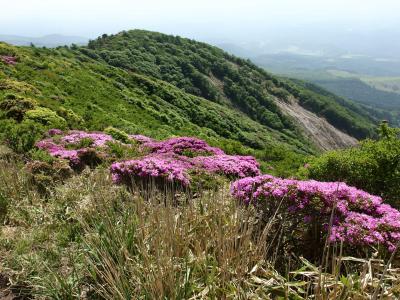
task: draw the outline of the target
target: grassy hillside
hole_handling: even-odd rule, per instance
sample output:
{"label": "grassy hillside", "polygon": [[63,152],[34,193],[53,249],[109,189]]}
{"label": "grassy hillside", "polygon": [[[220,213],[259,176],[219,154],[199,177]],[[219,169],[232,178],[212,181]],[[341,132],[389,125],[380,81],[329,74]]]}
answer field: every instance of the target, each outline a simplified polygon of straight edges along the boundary
{"label": "grassy hillside", "polygon": [[318,115],[325,118],[334,126],[352,136],[359,138],[372,134],[371,119],[355,110],[343,104],[346,100],[328,96],[312,90],[287,79],[280,79],[267,73],[250,62],[230,55],[218,48],[191,40],[147,31],[135,30],[109,36],[105,35],[89,43],[88,48],[83,50],[87,55],[96,59],[100,58],[111,65],[157,78],[169,82],[190,94],[201,96],[209,100],[238,109],[257,122],[274,129],[292,131],[296,125],[277,107],[276,100],[286,101],[292,96],[301,99],[299,103]]}
{"label": "grassy hillside", "polygon": [[60,115],[64,114],[60,110],[72,110],[82,122],[73,125],[73,120],[66,120],[69,127],[83,127],[94,130],[99,130],[111,125],[119,127],[131,133],[143,133],[158,138],[174,135],[195,135],[217,142],[226,139],[231,139],[256,148],[262,148],[271,143],[284,143],[310,152],[311,146],[293,131],[280,132],[266,127],[234,109],[184,92],[172,85],[159,80],[110,66],[83,55],[80,50],[72,50],[64,48],[53,49],[21,48],[1,44],[0,53],[15,55],[18,60],[16,66],[0,64],[0,94],[3,99],[9,94],[14,94],[20,97],[35,99],[40,107],[49,108]]}
{"label": "grassy hillside", "polygon": [[308,140],[296,129],[278,130],[262,125],[236,109],[189,94],[170,84],[150,77],[114,67],[84,55],[81,49],[70,49],[66,48],[50,49],[11,46],[3,43],[0,47],[0,55],[10,55],[16,57],[17,63],[13,65],[0,62],[0,138],[7,141],[17,152],[27,152],[33,147],[35,140],[39,139],[45,130],[54,127],[77,129],[102,130],[109,126],[117,127],[131,134],[140,133],[159,139],[171,136],[195,136],[205,139],[214,145],[222,147],[227,153],[251,153],[263,161],[269,161],[265,167],[273,166],[288,175],[289,166],[274,162],[286,160],[291,164],[295,161],[300,162],[303,154],[317,152],[312,142]]}
{"label": "grassy hillside", "polygon": [[[52,127],[75,129],[102,130],[111,125],[132,134],[143,134],[159,139],[171,136],[196,136],[224,149],[228,153],[252,154],[264,163],[264,168],[271,167],[281,170],[276,174],[289,175],[291,167],[296,168],[304,154],[315,153],[320,150],[294,117],[285,113],[278,104],[296,101],[305,109],[315,114],[314,123],[326,119],[337,131],[359,138],[371,135],[373,131],[373,121],[357,106],[341,98],[303,83],[275,77],[256,67],[250,62],[229,55],[217,48],[190,40],[146,31],[129,31],[111,37],[103,36],[89,43],[88,47],[60,47],[51,49],[31,47],[17,47],[0,43],[0,57],[15,57],[16,63],[0,62],[1,135],[3,140],[7,140],[16,151],[27,152],[45,130]],[[323,130],[315,134],[326,134]]]}

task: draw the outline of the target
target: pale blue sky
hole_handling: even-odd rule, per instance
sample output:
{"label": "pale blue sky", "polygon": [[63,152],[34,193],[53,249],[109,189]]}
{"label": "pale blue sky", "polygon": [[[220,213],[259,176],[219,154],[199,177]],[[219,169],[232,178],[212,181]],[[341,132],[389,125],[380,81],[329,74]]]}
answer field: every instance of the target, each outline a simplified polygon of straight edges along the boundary
{"label": "pale blue sky", "polygon": [[240,37],[244,38],[249,37],[249,32],[261,32],[276,31],[280,28],[288,28],[302,26],[338,26],[348,31],[372,28],[379,29],[395,28],[400,26],[400,0],[248,0],[244,1],[238,0],[146,0],[142,1],[132,0],[64,0],[0,0],[0,34],[12,34],[30,36],[38,36],[55,33],[93,37],[105,32],[112,33],[126,29],[141,28],[197,38],[210,39]]}

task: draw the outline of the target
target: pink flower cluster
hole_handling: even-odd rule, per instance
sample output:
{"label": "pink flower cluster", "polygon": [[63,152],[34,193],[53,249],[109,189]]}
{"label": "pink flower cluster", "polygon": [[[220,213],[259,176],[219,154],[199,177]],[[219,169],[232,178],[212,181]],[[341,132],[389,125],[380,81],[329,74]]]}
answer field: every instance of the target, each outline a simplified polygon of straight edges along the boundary
{"label": "pink flower cluster", "polygon": [[165,141],[159,141],[149,140],[143,136],[129,136],[141,142],[142,142],[144,147],[148,148],[152,153],[144,158],[130,161],[115,163],[111,166],[111,172],[115,183],[119,183],[123,182],[128,183],[133,179],[158,178],[163,178],[187,186],[190,184],[190,173],[197,170],[224,175],[233,178],[240,178],[248,176],[255,176],[260,174],[259,165],[257,161],[251,156],[236,156],[226,155],[221,149],[209,146],[205,141],[196,138],[186,137],[172,138]]}
{"label": "pink flower cluster", "polygon": [[79,160],[78,150],[68,150],[63,146],[65,145],[58,144],[50,138],[39,141],[39,142],[36,143],[36,147],[43,150],[47,151],[51,156],[59,158],[68,160],[72,166],[77,167],[80,163],[80,158]]}
{"label": "pink flower cluster", "polygon": [[110,169],[114,183],[130,183],[132,179],[144,178],[165,178],[169,181],[179,183],[185,186],[190,185],[190,172],[197,170],[223,175],[233,178],[240,178],[248,176],[260,175],[259,165],[253,157],[247,156],[232,156],[224,154],[212,156],[199,156],[192,158],[171,153],[161,154],[154,153],[140,159],[114,163]]}
{"label": "pink flower cluster", "polygon": [[[59,158],[68,160],[72,167],[77,167],[81,165],[81,157],[89,150],[86,147],[78,149],[68,149],[69,146],[73,145],[77,146],[82,139],[90,139],[92,143],[90,146],[93,147],[105,147],[107,142],[114,141],[112,137],[106,134],[98,132],[70,131],[63,135],[62,131],[58,129],[49,129],[48,134],[51,138],[44,139],[36,143],[36,147],[43,150],[47,151],[51,156]],[[61,138],[59,139],[54,138],[54,136],[61,136]]]}
{"label": "pink flower cluster", "polygon": [[219,154],[212,156],[199,156],[192,159],[194,165],[207,171],[213,173],[217,173],[225,175],[229,177],[236,177],[242,178],[248,176],[255,176],[260,175],[259,165],[255,158],[251,156],[228,155],[224,154]]}
{"label": "pink flower cluster", "polygon": [[231,184],[231,192],[234,197],[245,204],[264,205],[269,203],[274,204],[284,201],[283,207],[291,214],[304,220],[304,223],[309,223],[314,220],[322,223],[323,227],[327,230],[331,213],[334,216],[329,238],[331,242],[340,241],[353,245],[372,245],[383,244],[392,252],[400,238],[400,212],[389,205],[383,203],[381,198],[340,182],[334,182],[302,181],[277,178],[270,175],[263,175],[258,177],[241,179]]}
{"label": "pink flower cluster", "polygon": [[[157,141],[142,135],[129,135],[130,138],[135,140],[151,151],[150,154],[139,159],[116,162],[110,168],[114,183],[129,183],[133,180],[140,179],[158,178],[188,186],[191,178],[191,172],[200,171],[224,175],[230,178],[242,178],[248,176],[256,176],[260,174],[259,165],[255,158],[248,156],[226,155],[221,149],[209,146],[205,141],[189,137],[172,138],[165,141]],[[48,131],[49,138],[40,141],[35,145],[40,149],[47,151],[51,156],[69,160],[71,166],[77,168],[84,164],[83,156],[88,153],[90,148],[93,154],[93,148],[98,150],[107,147],[107,143],[115,141],[111,136],[100,132],[70,131],[65,133],[58,129],[52,129]],[[88,140],[89,144],[79,144],[84,140]]]}
{"label": "pink flower cluster", "polygon": [[187,171],[191,166],[190,162],[187,162],[181,159],[170,156],[164,156],[159,155],[155,156],[148,156],[138,160],[133,160],[113,163],[110,169],[114,183],[125,183],[130,184],[132,179],[141,178],[146,178],[160,179],[164,178],[168,181],[182,184],[184,186],[188,186],[190,182],[190,178]]}
{"label": "pink flower cluster", "polygon": [[[186,152],[191,152],[195,154],[212,155],[221,155],[225,153],[219,148],[209,146],[205,141],[196,138],[188,137],[177,137],[175,138],[171,138],[164,141],[148,141],[144,143],[144,146],[149,148],[154,153],[161,154],[172,153],[182,155]],[[143,137],[139,137],[143,140]]]}
{"label": "pink flower cluster", "polygon": [[73,130],[75,131],[70,131],[67,135],[63,136],[61,140],[64,144],[77,144],[84,139],[88,139],[92,140],[92,146],[97,147],[104,147],[108,141],[109,142],[114,141],[114,140],[111,136],[101,132],[91,132],[79,131]]}
{"label": "pink flower cluster", "polygon": [[17,62],[16,57],[7,55],[4,55],[0,56],[1,61],[2,61],[6,64],[11,65],[15,65]]}

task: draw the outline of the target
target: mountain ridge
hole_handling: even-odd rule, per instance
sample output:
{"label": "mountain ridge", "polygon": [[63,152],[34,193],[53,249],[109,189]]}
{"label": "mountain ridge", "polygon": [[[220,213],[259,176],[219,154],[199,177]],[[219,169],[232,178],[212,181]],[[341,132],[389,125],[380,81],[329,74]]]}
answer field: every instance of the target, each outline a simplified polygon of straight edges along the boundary
{"label": "mountain ridge", "polygon": [[[96,55],[108,63],[115,66],[158,78],[171,83],[187,92],[217,102],[227,98],[231,104],[257,121],[267,126],[277,129],[290,129],[291,123],[278,108],[276,97],[284,100],[291,95],[296,98],[302,98],[302,93],[305,86],[295,81],[271,75],[249,61],[231,55],[214,46],[179,37],[141,30],[124,31],[115,35],[104,35],[88,44],[87,55]],[[359,114],[360,108],[350,102],[328,94],[321,95],[307,89],[307,101],[299,101],[301,105],[308,103],[305,108],[323,116],[330,123],[338,129],[357,138],[363,138],[372,132],[371,127],[365,123],[372,121],[367,114]]]}
{"label": "mountain ridge", "polygon": [[[18,47],[0,43],[0,55],[10,55],[17,58],[16,65],[0,64],[0,99],[11,93],[21,98],[29,97],[38,102],[39,108],[46,108],[65,120],[71,129],[75,126],[65,110],[83,121],[78,127],[93,130],[102,130],[108,126],[114,126],[131,133],[143,133],[159,139],[174,135],[187,135],[200,137],[236,152],[243,146],[262,151],[281,145],[300,153],[314,153],[324,150],[355,145],[356,139],[373,134],[374,120],[370,119],[351,103],[326,92],[311,89],[304,84],[271,75],[247,61],[229,55],[216,47],[182,38],[144,31],[131,31],[115,35],[122,40],[112,41],[113,36],[102,35],[97,42],[90,42],[88,47],[75,46],[46,49],[31,47]],[[300,107],[312,116],[314,130],[312,135],[292,109],[283,109],[291,106]],[[125,60],[120,56],[122,50],[134,55]],[[205,76],[208,67],[213,69],[210,76]],[[37,120],[47,126],[45,118],[41,117]],[[140,44],[133,47],[129,45],[132,40]],[[191,56],[192,62],[185,61],[184,56]],[[133,60],[137,55],[145,57],[140,60]],[[326,137],[322,143],[315,137]],[[316,126],[319,122],[328,126]],[[164,69],[162,74],[157,72]]]}

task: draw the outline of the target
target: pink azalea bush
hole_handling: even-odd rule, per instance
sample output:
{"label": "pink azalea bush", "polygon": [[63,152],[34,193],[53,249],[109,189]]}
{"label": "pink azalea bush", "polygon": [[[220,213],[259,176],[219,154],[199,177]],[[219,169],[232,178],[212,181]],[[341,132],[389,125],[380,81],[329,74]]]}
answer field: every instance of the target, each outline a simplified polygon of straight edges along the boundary
{"label": "pink azalea bush", "polygon": [[153,153],[161,154],[172,153],[180,155],[190,154],[193,155],[221,155],[225,153],[219,148],[209,146],[205,141],[196,138],[188,137],[178,137],[176,138],[171,138],[164,141],[149,141],[144,143],[144,146],[150,148]]}
{"label": "pink azalea bush", "polygon": [[[112,137],[106,134],[99,132],[70,131],[65,133],[58,129],[50,129],[47,134],[51,137],[42,140],[36,143],[36,147],[45,151],[52,156],[58,158],[68,160],[71,166],[76,169],[82,167],[85,163],[89,156],[94,157],[95,151],[91,148],[105,148],[108,142],[114,141]],[[90,145],[85,147],[79,148],[79,143],[84,140],[89,141]],[[96,160],[100,160],[99,156]]]}
{"label": "pink azalea bush", "polygon": [[[133,181],[146,181],[150,179],[172,182],[188,188],[194,176],[197,181],[201,174],[217,174],[233,179],[260,175],[259,163],[252,156],[226,155],[221,149],[209,146],[205,141],[196,138],[186,137],[173,138],[162,141],[157,141],[142,135],[128,135],[129,139],[134,140],[150,153],[143,157],[113,163],[110,168],[113,181],[118,184],[129,184]],[[51,156],[67,160],[74,169],[79,169],[93,161],[95,166],[106,155],[105,151],[111,147],[110,142],[122,145],[123,143],[115,140],[112,136],[101,132],[88,132],[75,130],[64,132],[58,129],[52,129],[48,131],[48,138],[39,141],[36,146],[50,154]],[[143,155],[143,150],[139,155]]]}
{"label": "pink azalea bush", "polygon": [[1,61],[6,64],[10,65],[14,65],[18,62],[17,61],[16,57],[8,55],[1,55],[0,58]]}
{"label": "pink azalea bush", "polygon": [[155,178],[165,178],[169,181],[179,183],[185,186],[189,186],[191,179],[190,174],[197,171],[203,171],[222,175],[233,178],[239,178],[256,175],[260,174],[258,162],[253,157],[243,156],[231,156],[226,154],[213,156],[199,156],[194,158],[173,154],[175,153],[157,154],[152,154],[140,159],[114,163],[110,169],[113,179],[115,183],[128,183],[133,179],[145,179],[150,177]]}
{"label": "pink azalea bush", "polygon": [[259,165],[253,157],[247,156],[236,156],[226,155],[221,149],[209,146],[205,141],[196,138],[188,137],[183,137],[171,138],[164,141],[156,141],[141,135],[130,135],[129,137],[141,143],[142,146],[150,150],[151,154],[143,158],[114,163],[110,169],[115,183],[129,183],[133,181],[159,178],[174,182],[183,186],[189,186],[191,182],[192,178],[191,174],[206,172],[210,174],[217,174],[226,176],[232,178],[240,178],[248,176],[255,176],[260,174]]}
{"label": "pink azalea bush", "polygon": [[132,180],[139,179],[164,179],[170,182],[178,183],[184,186],[188,186],[190,182],[190,177],[187,170],[192,166],[190,162],[171,156],[161,155],[155,156],[148,156],[141,159],[113,163],[110,168],[112,178],[115,183],[123,183],[130,184]]}
{"label": "pink azalea bush", "polygon": [[227,176],[227,177],[240,178],[248,176],[255,176],[260,175],[260,171],[258,162],[256,161],[254,157],[250,156],[228,155],[224,154],[220,154],[212,156],[200,156],[193,158],[193,164],[200,168],[212,173],[218,173]]}
{"label": "pink azalea bush", "polygon": [[[277,211],[285,215],[292,224],[299,224],[297,228],[301,228],[305,231],[319,225],[323,236],[329,234],[329,241],[334,242],[343,242],[351,246],[362,245],[375,246],[381,244],[387,247],[390,251],[394,250],[397,243],[400,239],[400,212],[389,205],[383,203],[381,198],[340,182],[333,182],[303,181],[277,178],[270,175],[263,175],[258,177],[241,179],[231,184],[231,193],[236,199],[245,204],[252,204],[259,208],[262,212],[270,217]],[[331,216],[333,216],[331,227],[329,225]]]}

